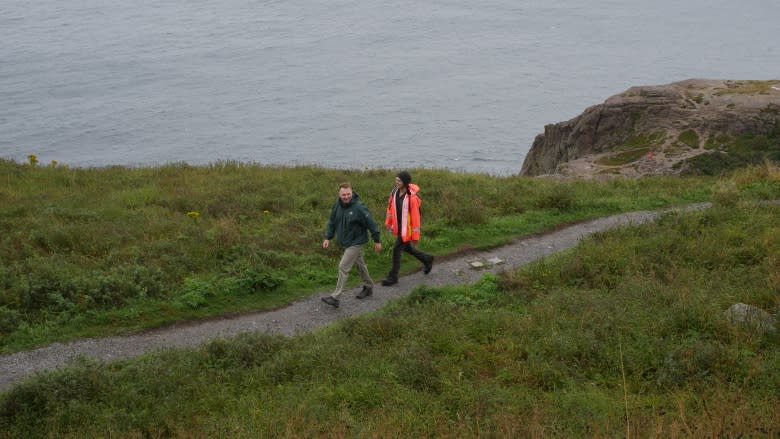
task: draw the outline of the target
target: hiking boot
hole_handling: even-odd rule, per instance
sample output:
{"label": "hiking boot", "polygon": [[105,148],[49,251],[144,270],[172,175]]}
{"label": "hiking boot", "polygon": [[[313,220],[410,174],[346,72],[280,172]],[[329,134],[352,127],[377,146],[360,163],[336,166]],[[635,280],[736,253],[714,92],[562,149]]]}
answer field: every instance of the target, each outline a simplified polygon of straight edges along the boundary
{"label": "hiking boot", "polygon": [[391,286],[397,283],[398,282],[397,278],[395,278],[387,277],[381,281],[381,284],[384,286]]}
{"label": "hiking boot", "polygon": [[363,288],[360,293],[355,297],[358,299],[363,299],[367,297],[372,295],[372,288],[367,286],[363,286]]}
{"label": "hiking boot", "polygon": [[322,297],[321,300],[327,304],[333,306],[334,308],[338,308],[339,306],[339,300],[329,296],[325,296],[327,297]]}
{"label": "hiking boot", "polygon": [[433,265],[434,256],[430,255],[426,261],[424,265],[424,269],[423,271],[425,275],[429,274],[432,269]]}

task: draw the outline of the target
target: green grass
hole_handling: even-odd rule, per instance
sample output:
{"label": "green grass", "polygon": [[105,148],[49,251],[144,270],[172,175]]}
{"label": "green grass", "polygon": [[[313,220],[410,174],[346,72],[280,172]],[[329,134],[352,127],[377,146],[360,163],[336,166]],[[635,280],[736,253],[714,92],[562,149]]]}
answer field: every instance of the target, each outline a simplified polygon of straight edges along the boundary
{"label": "green grass", "polygon": [[734,140],[731,136],[721,133],[716,134],[711,134],[708,138],[705,144],[705,149],[710,150],[714,150],[724,148],[728,145],[733,144]]}
{"label": "green grass", "polygon": [[[0,160],[0,327],[0,352],[8,352],[90,336],[126,333],[191,319],[275,308],[335,285],[340,250],[322,251],[321,244],[324,225],[339,182],[349,180],[381,224],[394,173],[388,170],[329,170],[316,167],[283,168],[228,162],[199,166],[175,164],[151,168],[120,167],[73,169],[60,165],[42,166],[31,159],[30,164]],[[519,177],[500,177],[417,168],[411,172],[422,188],[424,226],[421,248],[440,256],[468,248],[483,248],[498,245],[521,235],[544,231],[566,223],[625,211],[656,208],[709,199],[712,182],[710,178],[618,180],[606,182],[558,182]],[[366,250],[370,273],[379,280],[389,268],[392,237],[383,232],[384,250],[380,255]],[[418,269],[412,258],[404,258],[403,271]]]}
{"label": "green grass", "polygon": [[662,130],[648,133],[644,132],[633,135],[626,140],[623,145],[620,146],[616,149],[649,148],[659,146],[663,143],[666,136],[666,132]]}
{"label": "green grass", "polygon": [[678,141],[687,146],[694,149],[699,148],[700,139],[697,133],[693,130],[687,130],[682,132],[678,136]]}
{"label": "green grass", "polygon": [[687,159],[676,165],[683,166],[683,175],[717,175],[750,166],[755,166],[767,161],[775,164],[780,163],[780,131],[776,127],[767,134],[741,136],[734,138],[725,135],[721,135],[708,139],[705,146],[710,152]]}
{"label": "green grass", "polygon": [[[762,201],[780,199],[780,171],[774,166],[747,169],[716,180],[681,179],[624,180],[603,184],[581,182],[560,188],[549,182],[418,171],[431,183],[449,179],[467,179],[472,188],[493,181],[520,185],[533,194],[524,205],[527,231],[557,223],[548,206],[555,206],[561,219],[619,208],[668,205],[679,184],[692,190],[673,198],[712,199],[713,207],[704,211],[666,214],[652,224],[622,227],[590,236],[573,249],[499,276],[489,274],[474,284],[439,288],[419,287],[408,296],[366,316],[350,318],[309,334],[288,338],[257,333],[211,342],[197,349],[171,350],[111,364],[87,361],[31,379],[0,396],[0,430],[8,437],[637,437],[774,437],[780,434],[780,335],[730,323],[723,312],[740,301],[778,316],[780,306],[780,206]],[[439,224],[438,239],[473,239],[465,225],[454,229]],[[498,230],[514,227],[512,220],[485,217],[480,227]],[[436,209],[427,195],[425,208]]]}
{"label": "green grass", "polygon": [[717,88],[714,94],[717,95],[740,94],[766,94],[771,92],[771,87],[774,85],[780,84],[780,81],[776,80],[761,81],[755,80],[750,80],[746,81],[736,81],[732,82],[732,85],[727,88]]}
{"label": "green grass", "polygon": [[[646,154],[662,144],[666,135],[665,131],[655,131],[653,132],[644,132],[632,134],[623,142],[615,147],[612,154],[599,159],[596,163],[607,166],[620,166],[635,162]],[[600,173],[605,174],[613,173],[619,174],[618,170],[611,171],[607,169]],[[635,122],[640,117],[638,113],[632,113],[631,117]]]}

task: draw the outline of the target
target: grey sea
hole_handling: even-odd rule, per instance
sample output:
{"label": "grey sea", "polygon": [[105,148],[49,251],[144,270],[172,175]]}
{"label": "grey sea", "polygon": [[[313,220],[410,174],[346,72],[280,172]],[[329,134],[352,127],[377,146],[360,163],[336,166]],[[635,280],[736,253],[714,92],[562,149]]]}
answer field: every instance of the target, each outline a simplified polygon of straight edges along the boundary
{"label": "grey sea", "polygon": [[517,174],[527,151],[545,125],[567,120],[631,86],[667,83],[690,78],[780,80],[780,3],[776,0],[642,0],[394,0],[136,0],[128,2],[97,0],[0,0],[0,157],[23,162],[32,153],[44,164],[53,160],[74,167],[145,166],[184,162],[192,164],[235,161],[275,165],[313,165],[346,169],[426,167],[504,175]]}

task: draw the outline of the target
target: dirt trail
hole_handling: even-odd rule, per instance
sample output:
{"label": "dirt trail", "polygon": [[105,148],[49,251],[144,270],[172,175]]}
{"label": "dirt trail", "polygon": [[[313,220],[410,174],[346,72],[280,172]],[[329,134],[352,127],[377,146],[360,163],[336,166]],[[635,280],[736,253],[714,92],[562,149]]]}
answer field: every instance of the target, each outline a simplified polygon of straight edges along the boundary
{"label": "dirt trail", "polygon": [[[511,243],[491,250],[448,258],[436,262],[432,272],[426,276],[420,272],[402,277],[396,285],[386,288],[377,283],[372,296],[364,300],[354,299],[358,289],[343,292],[340,309],[333,309],[319,300],[326,292],[316,294],[278,310],[243,315],[234,317],[179,324],[132,335],[85,339],[66,343],[57,343],[32,350],[0,356],[0,392],[8,390],[12,386],[36,373],[60,368],[82,356],[108,362],[130,358],[154,351],[170,348],[195,347],[210,339],[231,336],[250,331],[263,331],[276,334],[293,335],[319,328],[337,320],[375,310],[390,301],[406,295],[418,285],[441,286],[477,281],[485,272],[497,272],[513,269],[559,251],[573,247],[583,238],[591,234],[618,226],[652,221],[667,210],[643,211],[609,216],[569,226],[541,235],[519,239]],[[708,202],[686,206],[680,210],[696,210],[708,207]],[[476,269],[470,264],[475,261],[484,262],[484,268]],[[502,261],[494,265],[491,261]]]}

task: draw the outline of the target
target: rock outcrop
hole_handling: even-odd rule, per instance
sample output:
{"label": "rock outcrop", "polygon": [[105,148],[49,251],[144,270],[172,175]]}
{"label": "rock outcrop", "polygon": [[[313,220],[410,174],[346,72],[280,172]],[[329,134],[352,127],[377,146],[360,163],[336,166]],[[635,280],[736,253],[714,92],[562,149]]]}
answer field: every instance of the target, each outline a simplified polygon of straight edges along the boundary
{"label": "rock outcrop", "polygon": [[521,175],[534,176],[549,174],[586,178],[602,175],[622,175],[629,176],[675,174],[684,169],[679,163],[697,155],[717,151],[739,136],[747,134],[765,134],[778,127],[780,119],[780,80],[754,81],[692,79],[665,85],[633,87],[608,99],[602,104],[589,107],[579,116],[567,121],[545,126],[544,133],[537,136],[522,166]]}

